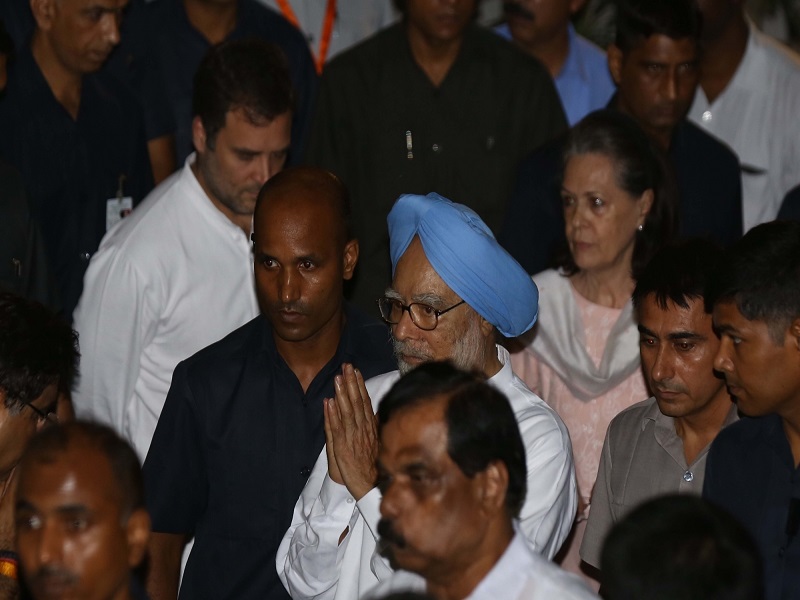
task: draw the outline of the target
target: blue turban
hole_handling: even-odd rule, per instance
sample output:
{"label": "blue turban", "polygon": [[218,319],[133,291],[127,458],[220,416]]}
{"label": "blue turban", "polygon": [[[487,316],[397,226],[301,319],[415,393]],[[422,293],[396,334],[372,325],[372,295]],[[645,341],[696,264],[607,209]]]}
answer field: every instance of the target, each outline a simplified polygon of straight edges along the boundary
{"label": "blue turban", "polygon": [[477,312],[507,337],[515,337],[529,330],[536,321],[538,313],[538,291],[530,276],[498,243],[490,230],[475,212],[466,206],[454,203],[434,192],[426,196],[406,194],[399,197],[388,216],[390,247],[393,275],[399,260],[415,236],[419,237],[426,256],[435,271],[449,287]]}

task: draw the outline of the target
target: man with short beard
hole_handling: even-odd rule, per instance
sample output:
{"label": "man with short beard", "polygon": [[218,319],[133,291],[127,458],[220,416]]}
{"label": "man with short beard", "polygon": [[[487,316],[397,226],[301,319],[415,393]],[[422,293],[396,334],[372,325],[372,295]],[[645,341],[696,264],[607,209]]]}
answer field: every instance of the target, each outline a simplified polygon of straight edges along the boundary
{"label": "man with short beard", "polygon": [[448,359],[462,369],[479,371],[510,400],[526,450],[528,496],[520,512],[520,530],[533,549],[551,559],[568,534],[576,509],[576,488],[569,436],[560,418],[513,374],[507,350],[495,344],[496,332],[508,337],[516,337],[533,327],[538,313],[538,290],[523,269],[496,241],[488,228],[473,210],[434,194],[400,196],[388,217],[393,282],[378,303],[384,320],[390,325],[399,370],[364,382],[360,374],[346,369],[337,384],[335,397],[325,402],[326,449],[320,456],[296,506],[292,523],[277,553],[277,569],[292,598],[359,598],[393,572],[388,564],[376,551],[381,493],[376,487],[377,432],[374,409],[401,374],[427,361]]}
{"label": "man with short beard", "polygon": [[79,415],[108,424],[133,444],[140,458],[144,460],[177,363],[256,317],[258,311],[254,284],[250,236],[256,197],[263,184],[283,167],[289,147],[294,95],[283,56],[277,48],[260,40],[244,40],[220,44],[206,58],[195,76],[193,133],[196,152],[187,159],[185,167],[159,185],[135,211],[105,237],[87,272],[84,291],[75,313],[75,325],[80,334],[84,367],[73,401]]}

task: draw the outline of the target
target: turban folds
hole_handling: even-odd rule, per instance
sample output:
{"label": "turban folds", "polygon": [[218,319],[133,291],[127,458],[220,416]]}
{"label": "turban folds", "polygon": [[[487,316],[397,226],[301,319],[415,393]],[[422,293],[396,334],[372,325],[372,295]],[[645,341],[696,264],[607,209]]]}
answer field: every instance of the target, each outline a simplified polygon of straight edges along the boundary
{"label": "turban folds", "polygon": [[538,310],[538,290],[528,274],[495,239],[491,231],[473,210],[463,205],[454,203],[438,194],[432,193],[426,196],[406,194],[399,197],[388,216],[390,247],[393,275],[398,262],[415,236],[419,237],[426,256],[435,271],[449,287],[486,320],[492,324],[506,337],[515,337],[529,330],[536,321]]}

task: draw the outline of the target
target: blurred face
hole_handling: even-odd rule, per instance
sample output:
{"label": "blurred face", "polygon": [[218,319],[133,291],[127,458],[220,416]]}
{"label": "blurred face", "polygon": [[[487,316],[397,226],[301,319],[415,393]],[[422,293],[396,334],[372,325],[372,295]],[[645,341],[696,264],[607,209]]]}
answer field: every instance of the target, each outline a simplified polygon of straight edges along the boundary
{"label": "blurred face", "polygon": [[460,40],[464,30],[469,23],[475,11],[476,0],[406,0],[406,19],[409,30],[418,35],[432,45],[447,44]]}
{"label": "blurred face", "polygon": [[197,155],[196,173],[199,181],[215,206],[233,221],[252,217],[258,193],[265,182],[284,167],[290,145],[291,113],[285,113],[262,125],[253,125],[241,109],[227,112],[225,124],[209,144],[201,120],[196,117],[193,123],[193,137]]}
{"label": "blurred face", "polygon": [[742,8],[741,0],[698,0],[697,4],[703,18],[703,24],[701,33],[704,40],[715,40],[726,28],[737,14],[741,14]]}
{"label": "blurred face", "polygon": [[[5,480],[18,463],[24,449],[28,442],[38,430],[46,425],[46,421],[30,407],[10,408],[5,406],[5,392],[0,389],[0,480]],[[42,394],[30,403],[43,413],[55,412],[58,397],[57,384],[53,383],[45,388]]]}
{"label": "blurred face", "polygon": [[800,410],[800,318],[794,321],[779,343],[773,341],[767,323],[759,320],[747,320],[740,312],[735,302],[719,302],[714,306],[713,315],[714,328],[720,336],[720,345],[714,362],[715,368],[724,375],[730,394],[734,397],[741,412],[749,416],[759,416],[774,413],[784,416]]}
{"label": "blurred face", "polygon": [[[425,362],[449,359],[457,366],[466,370],[484,370],[486,337],[480,318],[472,308],[464,304],[440,316],[436,328],[430,331],[422,330],[413,323],[408,312],[404,312],[399,323],[390,326],[399,370],[404,373]],[[395,298],[406,305],[416,302],[427,304],[435,310],[446,310],[462,300],[452,291],[435,271],[427,259],[419,239],[415,237],[397,264],[392,286],[386,293],[387,297]]]}
{"label": "blurred face", "polygon": [[562,196],[568,244],[574,261],[581,271],[596,272],[620,268],[630,269],[638,225],[643,224],[652,204],[652,193],[649,189],[641,196],[637,198],[629,194],[618,186],[615,179],[616,168],[614,162],[604,155],[591,153],[571,157],[566,165],[562,187]]}
{"label": "blurred face", "polygon": [[260,208],[254,223],[254,246],[256,287],[262,311],[271,323],[278,339],[289,342],[313,341],[329,333],[339,335],[342,323],[343,281],[351,278],[358,258],[358,244],[354,239],[346,243],[341,218],[335,211],[333,203],[323,198],[317,199],[311,198],[307,189],[288,185],[273,191],[268,202]]}
{"label": "blurred face", "polygon": [[470,558],[481,538],[486,520],[479,501],[483,479],[480,474],[471,479],[465,476],[447,453],[448,432],[444,416],[444,402],[440,399],[399,410],[382,429],[378,465],[378,485],[382,492],[380,532],[382,541],[387,543],[392,567],[412,571],[431,579],[451,574],[462,565],[471,563]]}
{"label": "blurred face", "polygon": [[123,11],[129,0],[32,0],[31,4],[38,28],[48,40],[60,64],[67,70],[78,75],[90,73],[99,70],[113,49],[120,41],[120,25]]}
{"label": "blurred face", "polygon": [[688,310],[669,301],[666,309],[662,309],[652,293],[643,300],[638,312],[642,368],[649,387],[654,396],[662,413],[673,418],[697,416],[717,402],[730,402],[723,379],[714,373],[714,361],[719,345],[719,340],[713,330],[711,316],[704,311],[703,299],[690,299]]}
{"label": "blurred face", "polygon": [[676,125],[684,119],[691,105],[699,78],[697,46],[695,41],[689,38],[675,40],[662,34],[653,34],[625,55],[613,45],[609,50],[609,68],[618,88],[618,107],[637,121],[644,130],[651,134],[670,134]]}
{"label": "blurred face", "polygon": [[35,600],[60,599],[103,600],[128,598],[130,571],[142,559],[149,536],[149,518],[144,510],[135,511],[130,517],[122,513],[122,497],[108,461],[97,450],[76,442],[59,454],[54,462],[29,461],[22,464],[16,506],[17,548],[26,581]]}
{"label": "blurred face", "polygon": [[507,22],[513,39],[523,46],[535,46],[539,44],[544,44],[553,39],[565,35],[571,15],[581,7],[583,0],[518,0],[505,3]]}

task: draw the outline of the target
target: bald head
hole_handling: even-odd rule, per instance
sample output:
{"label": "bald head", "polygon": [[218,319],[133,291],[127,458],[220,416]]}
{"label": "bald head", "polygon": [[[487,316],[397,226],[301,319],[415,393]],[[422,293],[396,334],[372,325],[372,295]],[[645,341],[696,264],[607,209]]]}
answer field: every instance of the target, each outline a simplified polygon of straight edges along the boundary
{"label": "bald head", "polygon": [[254,225],[254,235],[259,236],[259,214],[268,207],[272,208],[279,204],[290,204],[309,203],[316,204],[320,211],[328,209],[329,213],[319,212],[319,219],[331,218],[338,221],[339,241],[343,244],[352,239],[350,199],[347,189],[341,180],[331,172],[315,167],[293,167],[282,171],[268,180],[259,192],[255,210]]}

